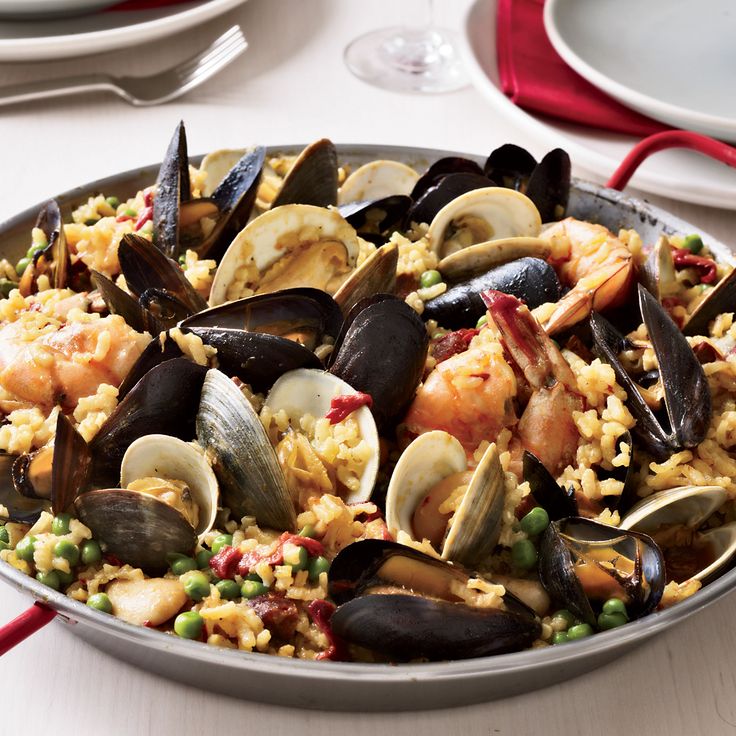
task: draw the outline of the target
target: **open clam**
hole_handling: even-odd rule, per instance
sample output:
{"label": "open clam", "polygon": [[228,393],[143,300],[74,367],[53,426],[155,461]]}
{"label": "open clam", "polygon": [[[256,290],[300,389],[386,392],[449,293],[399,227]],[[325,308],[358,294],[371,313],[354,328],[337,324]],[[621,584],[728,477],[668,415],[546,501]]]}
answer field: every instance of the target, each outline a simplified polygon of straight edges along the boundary
{"label": "open clam", "polygon": [[135,566],[151,569],[164,568],[170,554],[190,554],[198,540],[213,527],[217,510],[218,484],[202,449],[168,435],[148,435],[137,440],[128,447],[121,464],[120,488],[95,490],[82,493],[73,503],[80,518],[92,531],[95,537],[104,541],[110,551],[121,560]]}
{"label": "open clam", "polygon": [[312,286],[333,294],[355,267],[359,249],[357,233],[337,212],[314,206],[293,204],[271,209],[253,220],[239,233],[226,252],[219,266],[210,295],[210,305],[214,306],[254,293],[262,293],[295,286]]}
{"label": "open clam", "polygon": [[338,201],[340,205],[350,202],[380,199],[394,195],[410,195],[420,175],[411,167],[398,161],[386,160],[376,160],[359,167],[344,181],[338,192]]}
{"label": "open clam", "polygon": [[[436,430],[418,436],[403,452],[393,472],[386,499],[386,519],[389,532],[395,536],[402,530],[414,540],[429,539],[441,553],[443,558],[471,566],[479,566],[486,562],[497,543],[500,534],[505,492],[504,477],[495,444],[491,444],[475,470],[469,471],[465,451],[459,441],[444,431]],[[462,492],[462,499],[458,504],[454,513],[450,510],[443,513],[443,505],[452,505],[452,497]]]}
{"label": "open clam", "polygon": [[706,523],[727,501],[730,495],[720,486],[686,486],[661,491],[635,505],[621,521],[620,528],[649,534],[659,545],[664,555],[667,581],[683,582],[688,579],[706,580],[716,575],[732,562],[736,551],[736,522],[707,527]]}
{"label": "open clam", "polygon": [[530,645],[539,634],[540,626],[535,614],[511,594],[458,566],[430,557],[410,548],[390,542],[368,540],[351,544],[339,553],[332,564],[329,575],[329,594],[340,605],[331,618],[332,631],[346,641],[365,647],[394,659],[404,660],[422,658],[433,660],[468,658],[518,650]]}

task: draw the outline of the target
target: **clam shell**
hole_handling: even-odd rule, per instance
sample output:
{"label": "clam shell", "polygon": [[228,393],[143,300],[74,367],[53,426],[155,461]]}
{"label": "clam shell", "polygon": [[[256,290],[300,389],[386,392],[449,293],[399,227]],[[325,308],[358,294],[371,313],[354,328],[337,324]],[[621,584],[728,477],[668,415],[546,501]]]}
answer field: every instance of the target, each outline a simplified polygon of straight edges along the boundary
{"label": "clam shell", "polygon": [[413,169],[407,165],[396,161],[386,160],[376,160],[361,166],[348,176],[338,191],[338,204],[343,204],[354,201],[374,200],[395,195],[410,195],[420,175]]}
{"label": "clam shell", "polygon": [[[354,268],[357,259],[359,248],[357,236],[354,229],[337,212],[314,206],[294,204],[271,209],[253,220],[239,233],[226,252],[217,270],[210,296],[210,306],[216,306],[228,301],[228,290],[235,280],[239,267],[252,263],[260,275],[279,259],[300,246],[315,242],[313,234],[318,233],[319,241],[334,241],[342,243],[345,248],[347,266]],[[314,284],[305,283],[301,286],[313,286]],[[283,245],[288,240],[289,246]]]}
{"label": "clam shell", "polygon": [[192,444],[167,435],[155,434],[142,437],[131,444],[124,455],[121,465],[121,485],[124,489],[134,480],[149,477],[184,481],[191,491],[194,500],[199,508],[199,522],[194,531],[200,540],[214,525],[219,492],[216,477],[205,457],[204,451]]}
{"label": "clam shell", "polygon": [[467,217],[477,218],[487,223],[487,234],[481,241],[523,236],[537,237],[541,229],[541,220],[537,209],[531,200],[521,193],[500,187],[488,187],[470,191],[456,198],[440,210],[432,221],[427,235],[430,249],[442,258],[450,254],[451,250],[446,244],[448,229],[461,218]]}
{"label": "clam shell", "polygon": [[[310,369],[298,369],[285,374],[278,379],[267,396],[265,404],[275,413],[283,409],[290,418],[296,419],[306,414],[310,414],[316,418],[324,417],[331,407],[331,402],[334,396],[357,393],[349,384],[328,372]],[[344,500],[348,503],[361,503],[370,499],[375,483],[380,457],[379,439],[375,421],[368,407],[362,406],[350,415],[357,423],[363,440],[371,447],[372,455],[363,472],[358,489],[349,493]]]}
{"label": "clam shell", "polygon": [[220,149],[209,153],[204,157],[200,165],[200,170],[206,172],[207,176],[206,181],[202,189],[202,197],[210,197],[228,173],[242,157],[246,153],[246,149]]}
{"label": "clam shell", "polygon": [[257,414],[233,381],[216,369],[210,369],[205,377],[196,422],[197,439],[213,460],[213,468],[220,485],[224,505],[228,506],[236,516],[253,515],[261,525],[280,530],[294,530],[296,526],[295,509],[284,479],[278,460]]}

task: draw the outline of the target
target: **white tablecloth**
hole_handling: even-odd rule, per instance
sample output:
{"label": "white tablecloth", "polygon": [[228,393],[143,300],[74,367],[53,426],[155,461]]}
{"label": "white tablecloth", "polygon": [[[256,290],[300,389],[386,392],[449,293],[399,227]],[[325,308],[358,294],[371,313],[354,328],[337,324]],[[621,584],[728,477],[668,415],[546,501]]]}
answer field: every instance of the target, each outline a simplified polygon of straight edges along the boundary
{"label": "white tablecloth", "polygon": [[[236,20],[241,23],[251,46],[244,56],[209,83],[174,104],[137,110],[111,96],[95,95],[3,109],[0,115],[0,220],[76,184],[160,160],[176,122],[186,120],[191,153],[255,143],[272,144],[307,142],[327,135],[335,141],[429,146],[485,154],[502,142],[513,141],[542,154],[538,141],[524,139],[472,88],[443,96],[403,96],[371,88],[352,77],[342,63],[342,49],[351,38],[373,28],[421,17],[425,3],[393,0],[253,0],[209,25],[164,41],[100,57],[36,65],[0,65],[0,84],[96,69],[139,75],[175,62]],[[736,599],[731,596],[637,651],[588,676],[515,698],[459,709],[408,714],[353,715],[298,711],[225,698],[159,678],[104,655],[72,636],[65,627],[52,624],[5,656],[0,667],[0,699],[3,733],[91,734],[262,733],[278,734],[342,732],[437,736],[449,734],[545,734],[551,736],[598,733],[723,734],[736,730],[735,635],[730,618],[736,614]],[[736,213],[655,200],[728,243],[736,229]],[[0,621],[7,621],[27,607],[29,600],[1,584]],[[437,14],[444,25],[460,28],[468,0],[438,3]]]}

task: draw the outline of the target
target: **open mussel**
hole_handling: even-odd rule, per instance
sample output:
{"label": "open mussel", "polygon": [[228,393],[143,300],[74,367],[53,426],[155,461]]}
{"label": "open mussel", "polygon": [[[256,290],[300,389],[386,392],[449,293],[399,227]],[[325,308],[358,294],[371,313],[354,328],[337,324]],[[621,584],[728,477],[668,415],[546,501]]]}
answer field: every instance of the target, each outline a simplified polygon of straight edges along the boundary
{"label": "open mussel", "polygon": [[127,564],[148,569],[166,568],[171,554],[191,554],[197,541],[213,527],[217,510],[218,484],[202,449],[167,435],[148,435],[140,438],[130,445],[123,456],[119,488],[92,490],[80,494],[73,503],[82,522],[91,529],[95,537],[105,542],[110,552]]}
{"label": "open mussel", "polygon": [[531,495],[536,503],[546,511],[551,521],[555,521],[578,515],[578,506],[573,488],[564,488],[558,484],[554,478],[541,461],[533,454],[525,449],[523,457],[523,480],[529,483]]}
{"label": "open mussel", "polygon": [[690,579],[705,581],[711,579],[731,565],[736,555],[736,522],[718,523],[714,516],[728,502],[729,494],[724,488],[717,486],[685,486],[661,491],[637,503],[621,521],[620,528],[649,534],[663,551],[667,582],[674,581],[680,583]]}
{"label": "open mussel", "polygon": [[462,568],[425,555],[410,548],[390,542],[368,540],[351,544],[339,553],[332,564],[329,575],[329,594],[339,605],[331,619],[332,631],[347,642],[361,646],[395,660],[425,659],[436,660],[470,658],[519,650],[530,645],[539,636],[540,626],[533,612],[509,593]]}
{"label": "open mussel", "polygon": [[297,157],[283,181],[279,190],[270,204],[271,208],[289,204],[302,204],[323,207],[335,206],[338,202],[338,173],[337,152],[333,143],[328,139],[320,139],[306,147]]}
{"label": "open mussel", "polygon": [[42,233],[42,240],[37,245],[34,241],[34,252],[20,280],[18,287],[23,297],[38,292],[38,278],[43,275],[49,278],[50,283],[53,288],[65,288],[71,276],[71,263],[62,223],[60,208],[55,200],[51,200],[44,204],[40,211],[35,224],[35,228]]}
{"label": "open mussel", "polygon": [[540,580],[554,601],[568,609],[582,621],[594,626],[601,604],[613,597],[623,600],[630,618],[639,618],[654,610],[662,597],[665,584],[665,564],[661,551],[651,538],[638,532],[627,531],[579,517],[552,521],[540,540],[539,569]]}
{"label": "open mussel", "polygon": [[655,415],[644,399],[636,384],[623,367],[618,355],[626,344],[625,340],[609,322],[599,314],[591,314],[590,322],[596,353],[613,367],[618,382],[627,392],[627,405],[637,421],[634,431],[651,453],[660,460],[683,448],[696,446],[706,437],[712,414],[711,394],[703,368],[681,331],[652,295],[640,284],[639,289],[639,305],[657,361],[664,394],[665,414]]}
{"label": "open mussel", "polygon": [[[444,431],[436,430],[418,436],[403,452],[392,474],[386,497],[386,520],[389,531],[394,537],[401,531],[416,541],[429,540],[445,559],[468,566],[479,567],[486,563],[498,541],[501,529],[505,493],[504,474],[499,461],[496,445],[492,443],[473,472],[469,470],[465,450],[457,439]],[[444,505],[456,505],[455,510],[442,511]],[[451,500],[462,493],[461,500]]]}

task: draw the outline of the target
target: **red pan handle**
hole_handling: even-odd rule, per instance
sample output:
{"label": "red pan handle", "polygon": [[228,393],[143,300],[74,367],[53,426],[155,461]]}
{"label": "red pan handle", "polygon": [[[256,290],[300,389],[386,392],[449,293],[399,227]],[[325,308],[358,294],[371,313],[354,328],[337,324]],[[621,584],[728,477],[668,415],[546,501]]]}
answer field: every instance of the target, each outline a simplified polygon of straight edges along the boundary
{"label": "red pan handle", "polygon": [[645,138],[635,145],[608,181],[606,186],[620,191],[625,187],[641,163],[653,153],[670,148],[689,148],[722,162],[732,167],[736,167],[736,148],[701,134],[687,131],[673,130],[654,134]]}
{"label": "red pan handle", "polygon": [[57,615],[54,610],[36,601],[32,606],[8,623],[0,628],[0,656],[50,622]]}

